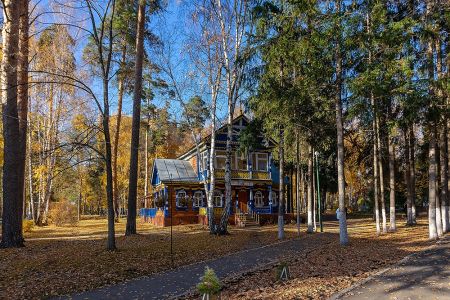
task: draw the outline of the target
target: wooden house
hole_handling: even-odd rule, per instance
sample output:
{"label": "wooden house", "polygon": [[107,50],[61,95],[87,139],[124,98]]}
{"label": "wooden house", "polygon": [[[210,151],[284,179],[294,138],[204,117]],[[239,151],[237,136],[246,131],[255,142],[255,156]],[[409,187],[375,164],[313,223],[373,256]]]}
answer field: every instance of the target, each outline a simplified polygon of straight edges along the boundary
{"label": "wooden house", "polygon": [[[185,224],[206,222],[206,205],[205,186],[209,188],[208,175],[209,171],[204,168],[209,165],[207,160],[210,149],[211,136],[206,136],[199,145],[200,155],[194,147],[176,159],[155,159],[153,166],[151,182],[153,192],[151,206],[140,210],[141,216],[158,226]],[[260,140],[260,147],[251,153],[239,153],[239,134],[250,122],[246,116],[240,115],[233,120],[232,157],[231,167],[232,187],[232,208],[230,212],[230,223],[244,225],[248,222],[260,222],[262,218],[274,217],[278,210],[279,172],[272,159],[272,151],[275,146],[274,142],[265,140],[261,135]],[[224,180],[225,170],[227,130],[226,126],[223,126],[216,131],[216,154],[214,158],[215,170],[214,214],[218,217],[222,214],[225,200],[225,189]]]}

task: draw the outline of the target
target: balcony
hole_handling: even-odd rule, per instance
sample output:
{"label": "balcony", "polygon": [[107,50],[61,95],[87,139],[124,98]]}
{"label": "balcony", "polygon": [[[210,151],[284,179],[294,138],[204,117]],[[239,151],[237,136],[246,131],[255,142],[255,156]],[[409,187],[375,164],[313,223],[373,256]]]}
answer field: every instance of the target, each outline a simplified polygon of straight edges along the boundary
{"label": "balcony", "polygon": [[[232,170],[231,173],[231,179],[236,180],[270,180],[270,173],[267,171],[251,171],[253,172],[242,170]],[[215,170],[215,177],[219,179],[224,178],[225,176],[225,170]]]}

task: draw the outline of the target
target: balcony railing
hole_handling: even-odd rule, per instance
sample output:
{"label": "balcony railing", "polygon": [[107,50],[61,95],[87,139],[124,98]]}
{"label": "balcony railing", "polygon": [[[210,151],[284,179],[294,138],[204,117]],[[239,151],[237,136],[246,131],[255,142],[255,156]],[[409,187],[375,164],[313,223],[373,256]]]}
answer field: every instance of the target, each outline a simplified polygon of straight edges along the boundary
{"label": "balcony railing", "polygon": [[[249,172],[251,171],[237,170],[232,170],[231,173],[231,179],[237,179],[258,180],[270,180],[270,173],[267,171],[255,171]],[[225,176],[225,170],[215,170],[215,174],[216,178],[224,178]]]}

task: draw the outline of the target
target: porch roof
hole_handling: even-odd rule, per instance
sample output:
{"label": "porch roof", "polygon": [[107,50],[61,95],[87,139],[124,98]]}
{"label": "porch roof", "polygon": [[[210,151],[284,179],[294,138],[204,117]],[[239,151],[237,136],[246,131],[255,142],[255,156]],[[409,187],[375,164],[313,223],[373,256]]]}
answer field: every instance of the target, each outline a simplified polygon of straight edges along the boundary
{"label": "porch roof", "polygon": [[158,174],[159,180],[162,182],[187,182],[198,183],[199,181],[198,176],[189,162],[189,161],[174,159],[155,159],[154,164],[154,169]]}

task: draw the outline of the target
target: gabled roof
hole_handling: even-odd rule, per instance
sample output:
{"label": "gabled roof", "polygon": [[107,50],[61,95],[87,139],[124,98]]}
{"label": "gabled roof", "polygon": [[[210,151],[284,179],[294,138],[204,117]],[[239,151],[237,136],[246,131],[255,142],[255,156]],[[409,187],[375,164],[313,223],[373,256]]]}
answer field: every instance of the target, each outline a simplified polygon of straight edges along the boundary
{"label": "gabled roof", "polygon": [[[239,125],[240,120],[242,119],[242,123],[244,127],[252,121],[243,113],[234,118],[232,122],[233,126]],[[225,141],[220,141],[217,136],[221,134],[226,134],[227,127],[227,123],[225,121],[225,123],[215,130],[216,136],[216,145],[222,142],[222,143]],[[194,145],[188,150],[184,153],[177,158],[179,159],[184,159],[188,158],[196,152],[196,146]],[[199,145],[201,149],[205,144],[205,143],[209,143],[211,138],[211,134],[209,134],[202,138],[202,139]],[[271,145],[267,148],[272,148],[277,144],[273,139],[269,138],[268,141]],[[239,128],[239,131],[233,130],[235,134],[238,134],[241,128]]]}
{"label": "gabled roof", "polygon": [[[157,176],[160,182],[199,182],[198,176],[189,162],[189,161],[174,159],[155,159],[154,162],[152,175],[153,177]],[[152,184],[154,179],[152,178]],[[157,175],[155,174],[157,171]]]}

